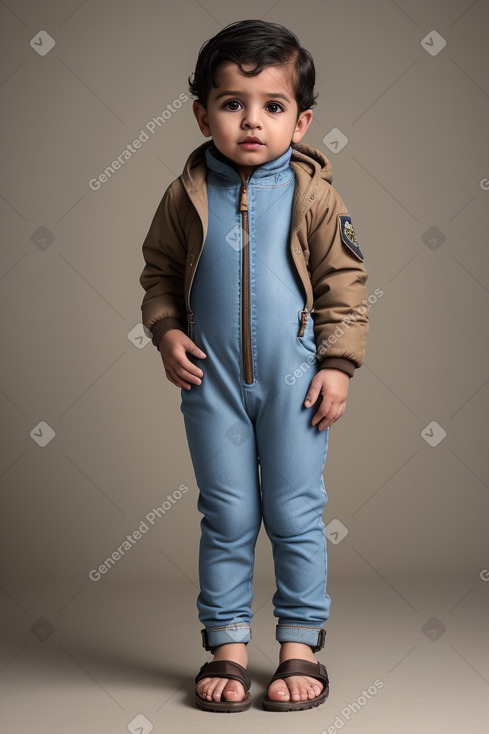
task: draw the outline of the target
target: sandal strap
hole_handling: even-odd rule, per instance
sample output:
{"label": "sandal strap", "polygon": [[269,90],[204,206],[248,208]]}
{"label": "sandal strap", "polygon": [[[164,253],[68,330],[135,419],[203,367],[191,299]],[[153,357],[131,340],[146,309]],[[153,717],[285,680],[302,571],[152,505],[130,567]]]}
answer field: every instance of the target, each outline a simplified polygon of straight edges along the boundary
{"label": "sandal strap", "polygon": [[243,686],[246,693],[251,688],[251,679],[247,670],[239,664],[232,661],[224,660],[217,660],[206,662],[201,668],[195,679],[195,683],[205,677],[217,677],[233,679],[239,681]]}
{"label": "sandal strap", "polygon": [[299,659],[289,659],[281,663],[276,670],[274,675],[270,681],[269,686],[274,680],[282,679],[293,676],[307,676],[317,679],[322,682],[327,686],[329,685],[329,680],[326,668],[323,664],[318,661],[315,663],[305,660]]}

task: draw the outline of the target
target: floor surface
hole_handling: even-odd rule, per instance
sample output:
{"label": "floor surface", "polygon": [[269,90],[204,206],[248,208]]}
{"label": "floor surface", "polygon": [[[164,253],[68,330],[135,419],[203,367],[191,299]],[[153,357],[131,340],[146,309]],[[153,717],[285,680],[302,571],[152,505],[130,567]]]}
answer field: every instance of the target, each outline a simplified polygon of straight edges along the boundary
{"label": "floor surface", "polygon": [[328,582],[332,603],[325,648],[316,656],[326,665],[332,682],[328,701],[312,711],[287,713],[264,712],[259,700],[277,664],[278,655],[270,587],[255,586],[253,638],[248,647],[254,706],[247,712],[230,715],[198,711],[193,702],[193,679],[202,664],[212,656],[200,647],[200,627],[195,606],[196,590],[190,586],[156,587],[143,584],[114,584],[110,578],[77,590],[66,584],[2,590],[1,601],[4,633],[0,661],[0,730],[26,734],[110,734],[162,732],[240,732],[271,732],[393,734],[455,733],[487,734],[489,726],[489,586],[482,578],[405,578],[387,581],[374,575],[368,580],[344,579]]}

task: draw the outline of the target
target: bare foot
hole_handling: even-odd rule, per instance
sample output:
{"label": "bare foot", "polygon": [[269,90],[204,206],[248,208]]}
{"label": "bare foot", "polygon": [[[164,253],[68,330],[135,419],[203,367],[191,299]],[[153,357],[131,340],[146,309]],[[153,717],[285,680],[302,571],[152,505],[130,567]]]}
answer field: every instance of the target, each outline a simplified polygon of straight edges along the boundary
{"label": "bare foot", "polygon": [[[271,700],[278,701],[304,701],[314,698],[320,694],[324,686],[319,680],[306,676],[291,676],[284,679],[279,679],[271,683],[268,689],[268,696]],[[310,646],[301,643],[289,642],[285,642],[281,644],[280,657],[280,663],[293,658],[297,658],[315,663],[318,663]]]}
{"label": "bare foot", "polygon": [[[198,694],[203,698],[209,701],[219,701],[223,700],[227,701],[238,702],[242,701],[245,697],[244,687],[239,681],[226,678],[210,677],[205,677],[198,682],[197,687]],[[246,668],[248,661],[247,651],[245,643],[230,643],[216,647],[213,660],[229,660],[237,663]]]}

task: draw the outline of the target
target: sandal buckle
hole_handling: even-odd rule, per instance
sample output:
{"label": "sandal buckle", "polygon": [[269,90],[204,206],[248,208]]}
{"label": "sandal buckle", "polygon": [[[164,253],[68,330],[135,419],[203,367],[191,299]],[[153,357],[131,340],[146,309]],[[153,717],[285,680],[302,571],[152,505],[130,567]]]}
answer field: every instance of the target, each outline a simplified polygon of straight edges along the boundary
{"label": "sandal buckle", "polygon": [[325,641],[326,635],[326,631],[324,628],[318,631],[318,638],[317,642],[315,646],[311,646],[311,648],[313,652],[317,652],[324,648]]}
{"label": "sandal buckle", "polygon": [[205,650],[213,652],[214,648],[210,646],[207,633],[207,628],[206,630],[205,628],[201,630],[202,640],[202,644]]}

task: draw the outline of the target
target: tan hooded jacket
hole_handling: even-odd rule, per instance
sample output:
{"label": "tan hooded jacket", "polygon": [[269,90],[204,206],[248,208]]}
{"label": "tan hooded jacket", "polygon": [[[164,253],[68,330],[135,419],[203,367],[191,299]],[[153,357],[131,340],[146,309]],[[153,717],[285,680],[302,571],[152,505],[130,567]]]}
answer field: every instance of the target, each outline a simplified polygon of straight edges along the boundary
{"label": "tan hooded jacket", "polygon": [[[368,307],[366,287],[367,273],[347,209],[333,186],[331,164],[321,152],[306,144],[292,144],[291,166],[296,178],[296,183],[289,239],[292,257],[304,288],[304,318],[298,337],[303,331],[306,319],[312,311],[317,354],[321,368],[337,368],[352,376],[364,360],[368,327]],[[192,283],[206,237],[208,221],[205,150],[212,143],[207,141],[190,155],[181,176],[170,184],[158,207],[142,247],[145,265],[139,280],[145,292],[141,307],[143,324],[150,332],[157,348],[163,334],[172,327],[184,330],[192,337],[193,316],[190,298]]]}

